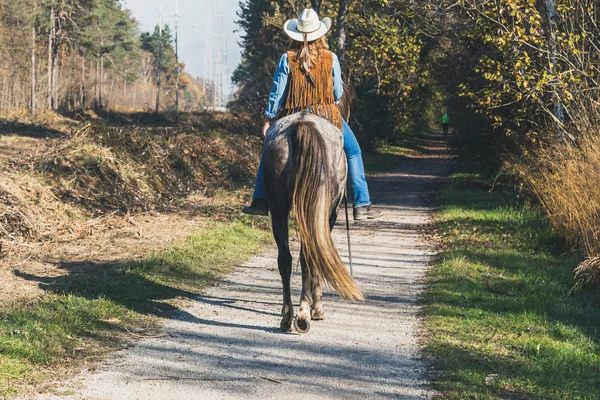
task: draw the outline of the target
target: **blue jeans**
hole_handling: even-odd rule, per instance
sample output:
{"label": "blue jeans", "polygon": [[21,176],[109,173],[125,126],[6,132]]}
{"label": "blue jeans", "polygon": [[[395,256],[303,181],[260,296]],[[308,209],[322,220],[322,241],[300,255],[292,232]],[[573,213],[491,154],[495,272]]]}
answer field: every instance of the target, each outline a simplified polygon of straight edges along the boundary
{"label": "blue jeans", "polygon": [[[354,134],[351,129],[345,121],[343,121],[343,131],[344,149],[347,159],[349,176],[353,193],[353,203],[354,207],[363,206],[371,204],[367,182],[365,176],[361,150],[358,142]],[[253,199],[261,198],[266,200],[266,193],[264,181],[262,156],[258,171]]]}

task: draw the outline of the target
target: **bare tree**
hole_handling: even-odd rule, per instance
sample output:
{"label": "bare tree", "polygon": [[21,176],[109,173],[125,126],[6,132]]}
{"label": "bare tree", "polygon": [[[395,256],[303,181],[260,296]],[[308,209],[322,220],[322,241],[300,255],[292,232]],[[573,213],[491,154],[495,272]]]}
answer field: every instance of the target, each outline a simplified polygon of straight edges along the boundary
{"label": "bare tree", "polygon": [[35,16],[35,8],[34,10],[34,16],[32,26],[32,37],[31,60],[31,113],[35,116],[37,107],[36,100],[36,54],[37,24],[37,20]]}
{"label": "bare tree", "polygon": [[50,25],[48,43],[48,61],[47,65],[48,69],[48,93],[47,108],[52,110],[53,106],[53,54],[55,31],[55,12],[54,8],[51,8],[50,21]]}

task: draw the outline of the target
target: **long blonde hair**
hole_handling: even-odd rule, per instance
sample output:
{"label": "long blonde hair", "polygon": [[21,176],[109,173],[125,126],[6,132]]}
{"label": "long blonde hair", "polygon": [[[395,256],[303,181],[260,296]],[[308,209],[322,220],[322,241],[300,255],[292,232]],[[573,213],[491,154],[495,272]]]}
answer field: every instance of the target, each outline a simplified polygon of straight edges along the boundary
{"label": "long blonde hair", "polygon": [[322,50],[329,50],[329,45],[326,36],[322,36],[321,38],[311,42],[302,42],[294,41],[290,44],[289,49],[295,52],[295,61],[299,63],[303,71],[314,84],[314,80],[312,76],[311,69],[315,67],[320,61],[321,53]]}

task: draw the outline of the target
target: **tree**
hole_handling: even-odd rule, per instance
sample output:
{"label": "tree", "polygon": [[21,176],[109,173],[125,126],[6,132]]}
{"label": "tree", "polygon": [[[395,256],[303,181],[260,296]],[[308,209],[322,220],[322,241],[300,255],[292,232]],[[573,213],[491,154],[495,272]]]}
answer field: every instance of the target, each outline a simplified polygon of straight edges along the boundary
{"label": "tree", "polygon": [[286,19],[294,15],[302,2],[296,2],[261,0],[250,0],[240,4],[238,24],[242,31],[242,62],[233,73],[233,80],[240,88],[231,107],[238,112],[249,112],[257,121],[261,119],[272,82],[272,77],[280,57],[286,50],[289,44],[289,40],[281,28]]}
{"label": "tree", "polygon": [[338,54],[342,67],[345,63],[346,48],[347,38],[347,23],[346,16],[348,12],[349,0],[339,0],[339,5],[337,17],[338,43]]}
{"label": "tree", "polygon": [[322,1],[323,0],[311,0],[311,5],[314,10],[318,13],[320,13],[320,9]]}
{"label": "tree", "polygon": [[[155,84],[148,73],[154,57],[143,49],[137,31],[137,23],[120,0],[24,0],[1,3],[0,11],[0,111],[19,109],[28,109],[33,113],[42,106],[52,109],[69,109],[93,105],[99,108],[110,107],[113,103],[121,107],[133,108],[146,107],[147,94]],[[165,50],[162,72],[164,79],[174,79],[175,63],[171,36],[167,28],[163,43]],[[136,83],[139,75],[144,77],[143,82]],[[189,80],[190,84],[195,85],[197,81]],[[94,98],[90,103],[87,98]]]}

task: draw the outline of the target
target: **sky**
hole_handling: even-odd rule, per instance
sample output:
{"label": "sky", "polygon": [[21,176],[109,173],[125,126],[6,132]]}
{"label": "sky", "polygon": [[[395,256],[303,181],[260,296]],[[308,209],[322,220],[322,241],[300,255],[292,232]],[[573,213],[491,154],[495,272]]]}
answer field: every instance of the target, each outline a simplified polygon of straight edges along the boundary
{"label": "sky", "polygon": [[[209,38],[212,38],[213,59],[217,60],[218,47],[221,47],[226,55],[226,92],[230,93],[233,89],[230,77],[241,60],[240,33],[235,31],[238,27],[235,22],[238,19],[236,13],[239,8],[239,0],[179,0],[179,50],[180,60],[186,65],[185,70],[195,77],[202,77],[209,74],[209,63],[205,63],[205,46],[210,43]],[[161,0],[123,0],[124,6],[132,11],[132,16],[139,21],[139,27],[141,31],[153,31],[159,20]],[[174,25],[175,6],[176,0],[162,0],[165,24]],[[211,27],[213,36],[208,34]],[[220,29],[216,27],[218,20]],[[213,67],[216,71],[216,61]],[[221,46],[217,44],[221,39]],[[224,36],[217,36],[219,33]]]}

